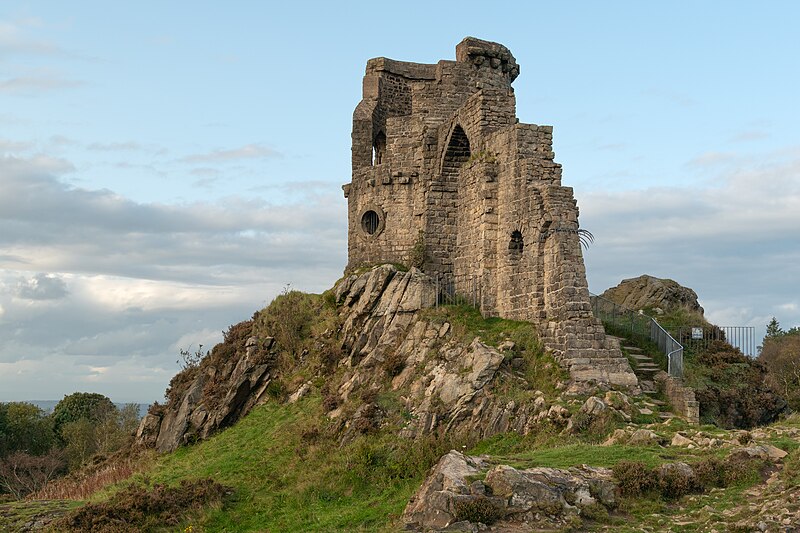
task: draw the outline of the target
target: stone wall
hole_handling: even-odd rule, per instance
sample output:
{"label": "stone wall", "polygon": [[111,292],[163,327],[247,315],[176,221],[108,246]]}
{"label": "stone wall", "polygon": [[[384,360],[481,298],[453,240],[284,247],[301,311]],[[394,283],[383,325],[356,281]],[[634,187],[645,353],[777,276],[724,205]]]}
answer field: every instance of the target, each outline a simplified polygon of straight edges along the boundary
{"label": "stone wall", "polygon": [[685,417],[688,422],[692,424],[699,424],[700,419],[699,412],[699,403],[696,399],[694,390],[684,385],[682,380],[673,377],[664,372],[659,372],[654,378],[660,391],[666,396],[675,412]]}
{"label": "stone wall", "polygon": [[[413,263],[424,244],[423,270],[431,276],[452,279],[457,293],[479,286],[481,311],[486,315],[533,321],[539,325],[545,340],[565,365],[584,377],[634,386],[637,382],[618,347],[606,341],[601,325],[592,317],[578,232],[578,208],[571,188],[561,186],[561,166],[554,161],[552,127],[518,123],[513,83],[520,70],[510,50],[499,44],[466,37],[456,48],[456,60],[427,65],[378,58],[368,61],[363,86],[363,98],[354,112],[352,140],[352,181],[343,188],[348,201],[348,271],[373,263]],[[592,371],[578,370],[586,359],[592,359]]]}

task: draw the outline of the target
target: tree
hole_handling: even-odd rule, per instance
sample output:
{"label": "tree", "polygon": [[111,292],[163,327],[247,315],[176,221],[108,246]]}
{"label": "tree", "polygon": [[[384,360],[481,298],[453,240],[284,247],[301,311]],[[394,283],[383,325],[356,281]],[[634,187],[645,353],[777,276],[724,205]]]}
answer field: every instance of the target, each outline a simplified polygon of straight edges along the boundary
{"label": "tree", "polygon": [[46,453],[56,444],[56,440],[51,418],[46,415],[43,410],[32,404],[23,402],[0,403],[0,459],[16,451],[22,451],[32,455],[42,455]]}
{"label": "tree", "polygon": [[84,419],[94,422],[99,422],[109,416],[116,416],[118,409],[108,397],[98,393],[89,393],[78,392],[65,396],[55,407],[52,415],[56,432],[61,435],[63,426],[68,423]]}
{"label": "tree", "polygon": [[765,343],[767,339],[772,339],[777,338],[783,335],[784,331],[779,327],[781,326],[774,315],[768,324],[767,324],[766,328]]}
{"label": "tree", "polygon": [[[769,383],[783,394],[792,409],[796,410],[800,409],[800,334],[788,332],[782,335],[769,338],[765,337],[764,345],[761,349],[758,359],[767,367]],[[796,327],[789,331],[797,331]]]}

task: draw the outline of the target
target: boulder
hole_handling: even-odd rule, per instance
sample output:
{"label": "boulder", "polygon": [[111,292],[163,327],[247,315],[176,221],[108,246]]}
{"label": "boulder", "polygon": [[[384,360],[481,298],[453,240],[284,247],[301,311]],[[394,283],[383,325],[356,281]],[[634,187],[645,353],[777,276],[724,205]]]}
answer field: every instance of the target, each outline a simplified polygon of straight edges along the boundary
{"label": "boulder", "polygon": [[[499,520],[491,529],[495,531],[525,531],[563,527],[584,509],[599,505],[613,510],[618,504],[618,492],[610,469],[584,466],[566,469],[540,467],[521,470],[508,465],[491,466],[484,457],[471,457],[451,450],[431,470],[423,484],[406,507],[403,517],[406,529],[418,531],[473,531],[457,510],[470,502],[493,506]],[[473,479],[485,475],[483,481]]]}
{"label": "boulder", "polygon": [[441,458],[431,470],[422,485],[408,503],[403,514],[403,521],[409,529],[443,529],[457,521],[455,511],[455,500],[461,496],[472,496],[468,479],[486,469],[488,465],[483,458],[467,456],[457,451],[453,450]]}
{"label": "boulder", "polygon": [[671,446],[679,446],[681,447],[696,446],[695,442],[687,437],[679,433],[676,433],[671,441]]}
{"label": "boulder", "polygon": [[654,432],[648,429],[640,428],[633,432],[628,441],[629,445],[639,446],[658,445],[662,444],[662,438]]}

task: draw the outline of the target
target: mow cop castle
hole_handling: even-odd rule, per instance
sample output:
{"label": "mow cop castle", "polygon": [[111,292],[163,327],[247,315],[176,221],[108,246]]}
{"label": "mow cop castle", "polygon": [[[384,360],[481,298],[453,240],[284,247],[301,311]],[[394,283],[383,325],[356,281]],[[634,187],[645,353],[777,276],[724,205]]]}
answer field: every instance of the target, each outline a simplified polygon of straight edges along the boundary
{"label": "mow cop castle", "polygon": [[348,200],[348,270],[375,263],[417,263],[428,275],[451,278],[458,293],[478,282],[482,314],[537,323],[544,341],[576,379],[635,386],[637,381],[615,341],[607,338],[599,321],[592,316],[579,236],[578,210],[572,189],[561,185],[562,166],[553,160],[552,127],[518,123],[512,83],[521,71],[509,49],[499,44],[468,37],[456,46],[456,61],[441,60],[436,64],[420,64],[381,58],[369,59],[363,81],[363,98],[354,111],[352,138],[352,182],[342,187]]}

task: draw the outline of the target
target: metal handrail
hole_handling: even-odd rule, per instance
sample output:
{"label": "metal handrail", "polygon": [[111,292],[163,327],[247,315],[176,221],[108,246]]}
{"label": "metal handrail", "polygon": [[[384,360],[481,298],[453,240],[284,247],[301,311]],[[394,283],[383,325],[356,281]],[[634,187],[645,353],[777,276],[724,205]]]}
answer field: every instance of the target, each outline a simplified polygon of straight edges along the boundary
{"label": "metal handrail", "polygon": [[679,378],[683,378],[683,356],[684,346],[676,340],[653,318],[618,305],[612,301],[590,293],[590,297],[595,317],[622,329],[633,338],[647,339],[655,343],[666,356],[669,375]]}

